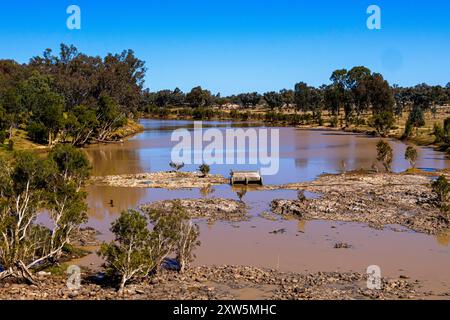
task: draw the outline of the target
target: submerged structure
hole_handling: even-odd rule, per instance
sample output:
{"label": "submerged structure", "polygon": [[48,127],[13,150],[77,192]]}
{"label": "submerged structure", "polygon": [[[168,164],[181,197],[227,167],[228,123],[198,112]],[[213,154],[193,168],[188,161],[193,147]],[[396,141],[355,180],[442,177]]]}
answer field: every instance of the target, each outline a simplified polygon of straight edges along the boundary
{"label": "submerged structure", "polygon": [[230,183],[231,185],[236,184],[243,184],[247,185],[251,183],[254,183],[262,185],[263,183],[263,179],[259,171],[233,171],[233,169],[230,173]]}

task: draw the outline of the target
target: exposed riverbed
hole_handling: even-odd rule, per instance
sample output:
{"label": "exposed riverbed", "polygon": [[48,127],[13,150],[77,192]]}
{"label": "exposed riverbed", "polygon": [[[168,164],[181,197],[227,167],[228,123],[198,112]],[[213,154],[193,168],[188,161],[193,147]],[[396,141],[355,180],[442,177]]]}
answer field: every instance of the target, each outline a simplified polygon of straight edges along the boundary
{"label": "exposed riverbed", "polygon": [[[445,231],[435,235],[419,233],[398,225],[389,225],[381,229],[370,228],[367,223],[293,219],[289,220],[270,213],[270,205],[273,199],[297,199],[297,190],[243,190],[225,184],[199,188],[172,190],[161,188],[141,188],[92,185],[88,186],[90,213],[90,225],[101,232],[100,240],[110,240],[109,226],[122,210],[161,200],[202,198],[220,198],[238,200],[240,196],[248,209],[249,218],[242,221],[220,221],[208,219],[198,219],[202,244],[196,253],[196,265],[215,265],[230,264],[272,268],[287,272],[350,271],[364,273],[368,265],[379,265],[383,275],[395,278],[401,275],[420,280],[425,289],[443,293],[450,291],[450,236]],[[280,128],[280,169],[277,175],[265,177],[265,185],[278,185],[315,180],[321,173],[336,173],[341,170],[344,162],[346,170],[372,167],[376,156],[376,144],[378,139],[365,136],[336,132],[297,130],[293,128]],[[169,170],[171,148],[176,143],[169,140],[173,129],[193,126],[191,121],[159,121],[143,120],[144,131],[122,144],[92,146],[87,149],[96,176],[132,174]],[[450,168],[450,163],[443,155],[428,148],[422,148],[417,166],[426,170]],[[408,165],[403,156],[406,145],[397,141],[390,141],[394,151],[393,169],[398,172],[406,169]],[[220,165],[211,167],[211,173],[228,176],[230,169],[257,169],[251,165]],[[81,264],[100,263],[99,259],[92,255],[80,261]],[[213,122],[206,124],[223,130],[229,123]],[[350,248],[335,249],[336,243],[348,243]],[[197,166],[187,165],[183,171],[195,171]],[[312,193],[306,197],[315,197]]]}

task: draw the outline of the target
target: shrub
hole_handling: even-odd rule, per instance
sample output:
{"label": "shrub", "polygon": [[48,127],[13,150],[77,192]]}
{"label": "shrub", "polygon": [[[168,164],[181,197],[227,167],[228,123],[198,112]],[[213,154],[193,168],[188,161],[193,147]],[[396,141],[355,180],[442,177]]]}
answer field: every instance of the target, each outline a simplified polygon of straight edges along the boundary
{"label": "shrub", "polygon": [[446,139],[443,127],[438,123],[435,123],[433,129],[433,134],[435,137],[435,143],[440,143],[445,142]]}
{"label": "shrub", "polygon": [[199,166],[199,171],[204,175],[202,176],[207,176],[209,174],[210,170],[210,166],[206,164],[203,164]]}
{"label": "shrub", "polygon": [[184,167],[186,165],[183,162],[179,163],[171,162],[170,161],[169,166],[172,168],[177,171],[178,171]]}
{"label": "shrub", "polygon": [[195,256],[193,253],[194,248],[200,245],[200,242],[197,240],[199,235],[199,229],[198,225],[194,225],[191,221],[184,219],[180,221],[178,230],[179,234],[176,244],[176,257],[179,267],[179,272],[183,273],[190,262],[194,260]]}
{"label": "shrub", "polygon": [[405,159],[410,163],[411,167],[415,168],[416,163],[418,156],[418,154],[417,149],[412,146],[408,146],[405,152]]}
{"label": "shrub", "polygon": [[336,128],[338,125],[338,121],[339,121],[337,116],[333,116],[330,120],[330,123],[331,127]]}
{"label": "shrub", "polygon": [[6,131],[2,130],[0,130],[0,144],[3,144],[6,139],[7,135]]}
{"label": "shrub", "polygon": [[448,193],[450,192],[450,185],[445,177],[446,176],[441,175],[439,178],[432,182],[431,186],[433,191],[437,196],[437,198],[441,205],[445,203],[447,200]]}
{"label": "shrub", "polygon": [[377,150],[377,160],[381,162],[387,172],[390,172],[393,159],[393,151],[390,145],[386,142],[382,140],[380,140],[377,144],[376,146]]}
{"label": "shrub", "polygon": [[[200,244],[198,240],[199,228],[190,221],[187,214],[178,201],[173,201],[170,210],[153,209],[148,211],[146,216],[135,210],[129,210],[122,212],[120,216],[112,225],[111,230],[115,236],[115,240],[109,244],[103,243],[98,254],[105,258],[105,267],[109,276],[120,279],[119,292],[123,292],[124,287],[129,280],[139,277],[147,277],[156,272],[168,256],[172,253],[176,254],[180,272],[184,272],[189,263],[194,259],[193,249]],[[153,226],[152,231],[148,227],[149,221]]]}
{"label": "shrub", "polygon": [[120,281],[119,292],[122,292],[127,281],[137,276],[145,276],[150,268],[154,265],[151,254],[152,240],[151,234],[147,227],[148,219],[135,210],[129,210],[121,213],[120,217],[112,224],[111,230],[115,236],[115,241],[108,244],[104,243],[101,247],[99,253],[105,260],[105,265],[107,273],[112,276],[120,276]]}
{"label": "shrub", "polygon": [[389,131],[392,127],[394,123],[394,117],[392,112],[391,112],[384,111],[378,114],[377,114],[372,118],[371,125],[375,128],[379,135],[384,136],[382,137],[386,136]]}
{"label": "shrub", "polygon": [[171,209],[167,211],[159,210],[151,210],[148,215],[154,226],[154,246],[153,250],[157,268],[171,252],[175,252],[180,272],[184,272],[189,263],[194,259],[193,249],[201,244],[197,239],[199,235],[199,228],[190,221],[188,215],[185,210],[181,205],[179,201],[173,201]]}
{"label": "shrub", "polygon": [[28,135],[32,141],[39,143],[43,143],[47,140],[48,130],[45,125],[39,122],[31,122],[28,127],[27,129]]}

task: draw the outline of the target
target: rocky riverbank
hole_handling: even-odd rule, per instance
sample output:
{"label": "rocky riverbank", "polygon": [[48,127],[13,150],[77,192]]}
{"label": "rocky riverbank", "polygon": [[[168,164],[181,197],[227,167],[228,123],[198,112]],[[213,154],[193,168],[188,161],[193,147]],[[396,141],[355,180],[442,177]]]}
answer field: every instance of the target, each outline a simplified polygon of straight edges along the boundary
{"label": "rocky riverbank", "polygon": [[118,187],[128,187],[151,188],[179,189],[190,188],[206,188],[213,185],[227,184],[230,181],[221,175],[210,175],[204,176],[200,173],[196,172],[182,172],[168,171],[166,172],[156,172],[135,174],[115,175],[96,177],[91,178],[91,183],[97,185],[104,185]]}
{"label": "rocky riverbank", "polygon": [[77,290],[70,290],[66,284],[67,278],[45,274],[39,276],[40,285],[30,285],[7,282],[0,283],[0,299],[39,299],[56,300],[75,299],[79,300],[112,299],[147,299],[151,300],[164,299],[200,300],[209,299],[217,300],[226,299],[246,299],[250,298],[282,300],[287,299],[421,299],[432,295],[446,297],[448,293],[433,293],[420,291],[420,283],[403,277],[399,279],[382,279],[382,286],[380,290],[372,289],[367,289],[367,275],[354,272],[321,272],[308,274],[279,272],[279,271],[246,266],[203,266],[190,269],[185,274],[180,274],[174,271],[164,270],[149,280],[144,279],[128,284],[123,295],[119,295],[114,287],[110,286],[105,279],[93,274],[82,273],[81,287]]}
{"label": "rocky riverbank", "polygon": [[233,221],[241,221],[247,219],[247,206],[242,202],[230,199],[216,198],[203,198],[197,199],[187,199],[167,200],[157,201],[141,206],[140,209],[144,211],[149,211],[153,209],[161,210],[170,213],[174,203],[176,201],[185,209],[190,218],[206,218],[212,221],[218,220]]}
{"label": "rocky riverbank", "polygon": [[437,206],[436,195],[433,194],[430,183],[430,177],[425,174],[412,174],[362,173],[354,172],[352,173],[331,175],[326,174],[309,183],[297,183],[276,187],[287,189],[303,190],[320,194],[320,197],[313,199],[288,200],[278,199],[272,201],[271,206],[273,212],[282,215],[292,215],[305,219],[315,219],[360,222],[366,223],[375,228],[381,228],[386,225],[398,224],[419,232],[430,234],[435,234],[446,231],[450,226],[447,217],[442,214]]}

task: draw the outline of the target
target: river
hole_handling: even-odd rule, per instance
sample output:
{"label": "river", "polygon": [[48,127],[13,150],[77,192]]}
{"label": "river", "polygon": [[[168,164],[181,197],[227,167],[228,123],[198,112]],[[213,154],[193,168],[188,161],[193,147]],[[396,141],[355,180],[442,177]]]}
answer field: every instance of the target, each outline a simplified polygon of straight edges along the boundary
{"label": "river", "polygon": [[[195,265],[216,264],[251,265],[278,269],[284,271],[307,272],[324,271],[353,271],[364,272],[369,265],[379,265],[383,276],[397,277],[403,274],[422,281],[425,288],[450,291],[450,238],[448,234],[433,236],[417,233],[398,226],[388,226],[383,230],[375,230],[363,224],[328,221],[270,220],[259,215],[268,210],[270,201],[275,198],[294,199],[298,194],[294,191],[281,190],[269,191],[254,191],[248,190],[243,199],[250,208],[251,220],[242,222],[209,222],[199,219],[201,245],[196,251]],[[347,170],[371,167],[375,161],[377,139],[363,135],[331,131],[303,130],[288,127],[278,128],[280,136],[280,163],[278,175],[264,177],[265,184],[282,184],[292,182],[311,180],[324,172],[331,173],[340,172],[344,160]],[[173,130],[180,128],[192,128],[193,121],[141,120],[145,130],[121,144],[95,145],[86,149],[93,166],[93,175],[123,174],[169,170],[171,151],[176,142],[170,141]],[[88,186],[89,224],[100,231],[102,240],[111,241],[111,234],[108,230],[112,221],[116,219],[121,210],[135,208],[141,204],[163,199],[203,197],[220,197],[238,199],[236,190],[227,185],[205,190],[193,189],[183,190],[147,189],[98,186]],[[417,167],[429,170],[445,168],[450,168],[450,162],[444,155],[429,148],[420,148]],[[404,159],[405,143],[389,140],[394,152],[393,171],[402,171],[408,168],[408,164]],[[253,165],[212,165],[211,172],[228,176],[230,169],[256,169]],[[227,122],[203,122],[204,128],[214,127],[223,130],[232,127],[248,127],[248,124],[234,124]],[[93,254],[79,262],[87,264],[99,264],[100,260]],[[334,249],[334,243],[345,242],[351,244],[351,249]],[[198,166],[186,165],[185,171],[195,170]],[[275,234],[270,232],[281,229],[285,230]],[[114,201],[114,207],[110,206],[110,200]]]}

